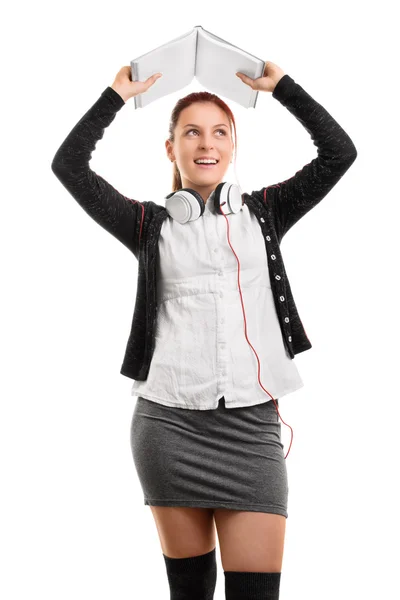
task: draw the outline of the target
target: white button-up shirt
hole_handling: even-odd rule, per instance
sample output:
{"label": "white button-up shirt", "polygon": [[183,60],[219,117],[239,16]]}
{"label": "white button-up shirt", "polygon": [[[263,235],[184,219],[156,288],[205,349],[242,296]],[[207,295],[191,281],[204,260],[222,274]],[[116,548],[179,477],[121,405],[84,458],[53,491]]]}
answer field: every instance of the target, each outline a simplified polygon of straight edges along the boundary
{"label": "white button-up shirt", "polygon": [[[168,406],[197,410],[217,409],[220,397],[224,396],[226,407],[231,408],[255,405],[272,400],[258,383],[258,364],[256,356],[246,339],[244,318],[238,282],[238,262],[228,242],[228,227],[224,216],[217,214],[211,202],[207,200],[204,214],[195,221],[182,224],[168,216],[161,228],[157,256],[157,318],[154,350],[147,379],[133,382],[131,394]],[[304,386],[296,366],[285,348],[272,294],[264,240],[260,226],[256,218],[244,203],[240,213],[227,215],[229,226],[229,240],[240,262],[239,276],[247,326],[247,336],[258,355],[260,363],[260,379],[263,385],[276,400]]]}

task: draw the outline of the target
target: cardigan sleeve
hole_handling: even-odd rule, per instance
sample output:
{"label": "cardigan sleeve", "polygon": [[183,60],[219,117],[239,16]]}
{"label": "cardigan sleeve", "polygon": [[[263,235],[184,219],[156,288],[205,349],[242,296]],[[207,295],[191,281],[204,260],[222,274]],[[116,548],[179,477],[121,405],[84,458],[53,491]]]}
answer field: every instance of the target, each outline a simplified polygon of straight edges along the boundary
{"label": "cardigan sleeve", "polygon": [[125,103],[121,96],[110,85],[102,93],[98,99],[73,128],[57,151],[51,163],[51,168],[56,177],[84,210],[101,226],[115,237],[137,256],[144,212],[147,203],[128,198],[120,193],[100,175],[95,172],[90,168],[89,163],[97,143],[103,136],[105,129],[114,119],[117,113]]}
{"label": "cardigan sleeve", "polygon": [[274,98],[280,101],[303,126],[310,135],[317,149],[317,157],[305,165],[290,178],[284,181],[263,188],[252,193],[257,200],[267,204],[272,211],[278,235],[279,242],[293,225],[321,201],[338,182],[353,163],[357,156],[357,151],[353,142],[349,136],[330,114],[286,73],[279,81],[272,94]]}

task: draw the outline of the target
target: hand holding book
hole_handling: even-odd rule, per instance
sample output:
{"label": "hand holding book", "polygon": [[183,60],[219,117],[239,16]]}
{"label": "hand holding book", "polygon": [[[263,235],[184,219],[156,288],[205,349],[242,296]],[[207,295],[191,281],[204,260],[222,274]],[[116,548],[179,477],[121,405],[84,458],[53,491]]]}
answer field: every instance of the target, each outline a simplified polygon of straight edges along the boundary
{"label": "hand holding book", "polygon": [[130,98],[147,91],[162,74],[160,73],[156,73],[147,78],[144,82],[138,81],[132,81],[131,76],[131,66],[123,66],[117,74],[111,87],[120,95],[125,103]]}
{"label": "hand holding book", "polygon": [[276,86],[279,81],[285,74],[283,70],[277,65],[271,62],[266,62],[263,75],[257,79],[253,79],[249,77],[243,73],[237,72],[236,75],[246,84],[250,86],[253,90],[269,92],[273,92]]}
{"label": "hand holding book", "polygon": [[[145,92],[156,82],[159,77],[162,77],[162,73],[156,73],[147,78],[145,82],[137,81],[132,81],[131,76],[131,70],[130,66],[123,66],[117,74],[111,87],[122,97],[125,103],[130,98]],[[254,90],[260,91],[273,92],[278,82],[285,74],[283,70],[277,65],[268,60],[265,64],[264,72],[262,76],[256,79],[252,79],[243,73],[237,72],[236,74],[244,83],[248,85]]]}

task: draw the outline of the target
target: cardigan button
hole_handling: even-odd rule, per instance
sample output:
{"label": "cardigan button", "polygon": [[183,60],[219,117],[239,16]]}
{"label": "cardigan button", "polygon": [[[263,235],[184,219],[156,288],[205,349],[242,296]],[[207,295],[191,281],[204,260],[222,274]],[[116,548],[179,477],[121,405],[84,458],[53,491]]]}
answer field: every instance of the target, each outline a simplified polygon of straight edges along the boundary
{"label": "cardigan button", "polygon": [[292,337],[290,336],[288,336],[289,343],[290,342],[292,341]]}
{"label": "cardigan button", "polygon": [[281,276],[276,274],[275,277],[278,281],[279,280],[281,279]]}
{"label": "cardigan button", "polygon": [[261,217],[260,219],[262,223],[263,222],[264,223],[265,222],[264,218]]}
{"label": "cardigan button", "polygon": [[283,301],[284,301],[285,297],[284,299],[284,296],[280,296],[280,300]]}
{"label": "cardigan button", "polygon": [[289,322],[289,318],[288,317],[284,317],[286,318],[284,319],[287,324]]}
{"label": "cardigan button", "polygon": [[267,241],[270,241],[271,239],[271,238],[268,234],[266,237]]}
{"label": "cardigan button", "polygon": [[276,258],[276,257],[273,253],[271,256],[272,261],[273,260],[277,259]]}

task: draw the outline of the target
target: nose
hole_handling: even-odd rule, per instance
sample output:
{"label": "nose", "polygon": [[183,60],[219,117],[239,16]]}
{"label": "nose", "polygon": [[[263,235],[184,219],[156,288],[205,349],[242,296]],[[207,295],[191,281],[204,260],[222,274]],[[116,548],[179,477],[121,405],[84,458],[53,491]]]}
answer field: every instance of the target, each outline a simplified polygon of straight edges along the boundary
{"label": "nose", "polygon": [[212,133],[208,134],[202,134],[199,139],[199,147],[204,148],[212,148],[214,147]]}
{"label": "nose", "polygon": [[209,150],[213,149],[213,148],[212,144],[207,144],[205,143],[200,146],[202,150],[203,148],[205,149],[207,148]]}

